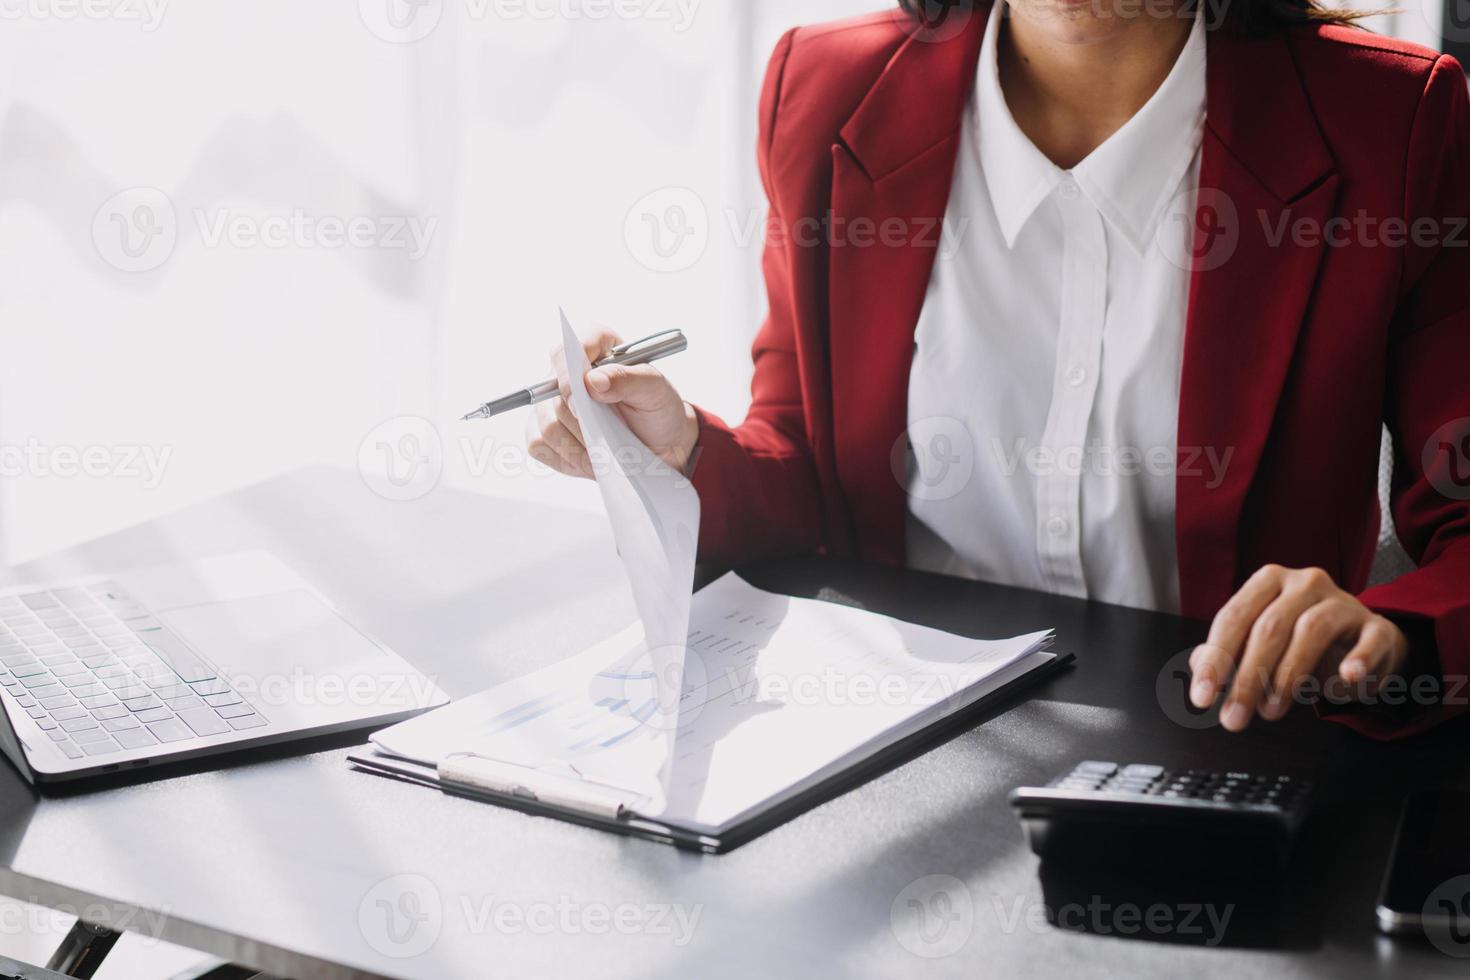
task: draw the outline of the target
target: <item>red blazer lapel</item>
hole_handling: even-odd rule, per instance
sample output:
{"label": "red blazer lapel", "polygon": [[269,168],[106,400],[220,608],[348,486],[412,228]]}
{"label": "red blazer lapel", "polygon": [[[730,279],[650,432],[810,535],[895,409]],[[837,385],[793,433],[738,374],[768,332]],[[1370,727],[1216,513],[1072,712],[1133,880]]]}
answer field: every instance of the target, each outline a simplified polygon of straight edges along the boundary
{"label": "red blazer lapel", "polygon": [[[1319,229],[1333,213],[1337,182],[1332,161],[1298,77],[1288,41],[1280,35],[1250,40],[1217,30],[1210,35],[1207,109],[1180,403],[1176,530],[1183,609],[1192,616],[1212,616],[1248,571],[1237,567],[1241,514],[1264,451],[1272,419],[1310,303],[1323,248],[1320,240],[1295,244],[1289,228],[1299,222]],[[988,6],[980,5],[958,33],[907,40],[841,132],[842,141],[833,147],[829,343],[836,470],[851,509],[862,557],[898,563],[904,561],[904,459],[908,380],[914,333],[938,247],[957,154],[961,121],[971,92]],[[1208,451],[1225,467],[1222,478],[1201,460]],[[903,229],[897,237],[883,234],[884,226]]]}
{"label": "red blazer lapel", "polygon": [[[1212,616],[1251,570],[1238,567],[1242,514],[1265,447],[1301,327],[1307,317],[1323,249],[1321,239],[1297,244],[1290,233],[1294,225],[1321,230],[1335,208],[1337,182],[1332,160],[1301,85],[1287,38],[1280,35],[1248,40],[1218,30],[1211,33],[1208,52],[1207,124],[1203,144],[1196,234],[1179,409],[1176,532],[1183,612],[1203,619]],[[1223,480],[1202,457],[1208,451],[1224,466]]]}
{"label": "red blazer lapel", "polygon": [[849,501],[862,558],[903,563],[906,498],[903,482],[908,379],[917,322],[940,243],[959,142],[960,127],[975,74],[989,4],[982,4],[935,34],[915,34],[904,43],[841,132],[842,143],[834,146],[830,229],[830,367],[832,383],[833,437],[838,477]]}

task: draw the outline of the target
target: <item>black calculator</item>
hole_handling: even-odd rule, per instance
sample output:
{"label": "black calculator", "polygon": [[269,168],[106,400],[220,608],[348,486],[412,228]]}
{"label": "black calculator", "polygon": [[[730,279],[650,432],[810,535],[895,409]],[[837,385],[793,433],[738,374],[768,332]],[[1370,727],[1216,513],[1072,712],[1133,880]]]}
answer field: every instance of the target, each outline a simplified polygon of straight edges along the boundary
{"label": "black calculator", "polygon": [[1311,784],[1291,776],[1232,771],[1171,770],[1156,764],[1085,761],[1041,787],[1018,787],[1008,797],[1022,823],[1032,849],[1044,859],[1111,862],[1116,857],[1133,863],[1142,860],[1171,865],[1211,862],[1225,869],[1255,870],[1286,867],[1292,843],[1310,808]]}

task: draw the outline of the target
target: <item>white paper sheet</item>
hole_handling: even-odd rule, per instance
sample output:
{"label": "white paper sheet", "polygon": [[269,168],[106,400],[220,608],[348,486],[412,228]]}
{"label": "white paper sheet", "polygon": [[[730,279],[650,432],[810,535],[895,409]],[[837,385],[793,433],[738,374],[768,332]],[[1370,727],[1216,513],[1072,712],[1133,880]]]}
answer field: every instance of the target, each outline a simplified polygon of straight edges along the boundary
{"label": "white paper sheet", "polygon": [[629,682],[616,665],[639,640],[635,626],[571,659],[376,734],[372,739],[380,751],[432,765],[451,752],[467,751],[555,771],[569,765],[582,777],[631,790],[629,805],[636,813],[715,833],[973,701],[1052,655],[1039,652],[1049,637],[1047,630],[997,641],[965,638],[833,603],[775,595],[753,587],[732,572],[694,596],[676,740],[661,788],[629,787],[625,775],[664,761],[667,740],[644,721],[656,707],[646,688]]}
{"label": "white paper sheet", "polygon": [[[640,619],[642,643],[628,644],[613,673],[620,677],[617,686],[630,698],[652,696],[657,708],[643,723],[659,737],[646,744],[639,739],[642,755],[619,757],[625,764],[614,774],[620,785],[642,787],[655,796],[667,787],[672,738],[677,727],[700,517],[700,499],[687,478],[650,451],[613,408],[590,398],[583,379],[590,367],[583,346],[564,312],[560,311],[561,329],[571,398]],[[596,675],[606,688],[607,672]]]}

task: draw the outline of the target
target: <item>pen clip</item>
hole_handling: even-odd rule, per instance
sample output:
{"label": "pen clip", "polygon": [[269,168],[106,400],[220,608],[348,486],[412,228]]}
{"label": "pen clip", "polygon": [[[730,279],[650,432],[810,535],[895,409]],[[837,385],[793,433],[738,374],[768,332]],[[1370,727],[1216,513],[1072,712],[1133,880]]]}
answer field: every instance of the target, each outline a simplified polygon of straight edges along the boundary
{"label": "pen clip", "polygon": [[609,356],[621,356],[646,345],[650,345],[663,338],[681,334],[681,329],[668,329],[640,339],[617,345],[610,349]]}

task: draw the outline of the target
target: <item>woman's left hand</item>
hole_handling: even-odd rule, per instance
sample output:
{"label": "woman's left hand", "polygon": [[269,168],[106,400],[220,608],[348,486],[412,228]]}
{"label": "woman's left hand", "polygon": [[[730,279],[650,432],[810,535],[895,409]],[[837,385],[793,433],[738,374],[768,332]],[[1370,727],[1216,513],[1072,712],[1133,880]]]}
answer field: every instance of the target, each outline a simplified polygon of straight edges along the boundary
{"label": "woman's left hand", "polygon": [[1190,700],[1200,710],[1214,704],[1226,682],[1231,682],[1219,719],[1228,731],[1242,731],[1256,713],[1268,721],[1285,716],[1297,687],[1307,676],[1330,676],[1337,655],[1345,651],[1335,672],[1349,686],[1358,685],[1370,692],[1401,668],[1408,653],[1408,640],[1398,626],[1364,606],[1355,596],[1338,588],[1322,568],[1292,569],[1268,564],[1257,571],[1215,616],[1207,640],[1195,649],[1189,661],[1192,678]]}

